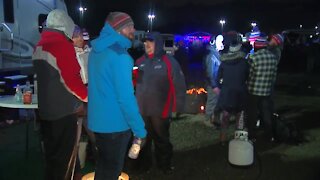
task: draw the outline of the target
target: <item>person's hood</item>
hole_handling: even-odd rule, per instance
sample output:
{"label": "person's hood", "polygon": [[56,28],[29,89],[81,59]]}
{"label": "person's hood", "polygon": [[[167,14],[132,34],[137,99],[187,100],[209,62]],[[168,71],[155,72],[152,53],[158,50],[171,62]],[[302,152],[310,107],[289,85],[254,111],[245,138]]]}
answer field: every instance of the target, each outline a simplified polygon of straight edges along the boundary
{"label": "person's hood", "polygon": [[212,44],[210,44],[206,46],[206,49],[210,51],[215,51],[217,47],[216,44],[210,45]]}
{"label": "person's hood", "polygon": [[155,48],[154,57],[158,57],[156,58],[162,57],[165,53],[164,49],[162,48],[164,48],[164,44],[163,39],[160,33],[158,32],[151,32],[146,34],[145,40],[151,40],[155,42]]}
{"label": "person's hood", "polygon": [[220,59],[220,54],[218,50],[217,50],[215,45],[208,45],[207,48],[207,52],[212,54],[219,59]]}
{"label": "person's hood", "polygon": [[75,25],[73,21],[64,10],[55,9],[48,14],[46,21],[46,26],[48,29],[52,29],[61,31],[62,32],[70,39],[72,39],[73,32],[75,27]]}
{"label": "person's hood", "polygon": [[92,41],[91,40],[92,50],[96,52],[100,52],[111,46],[115,44],[117,44],[126,49],[131,47],[132,43],[129,39],[122,35],[118,33],[107,23],[106,22],[103,28],[100,33],[99,37]]}
{"label": "person's hood", "polygon": [[246,55],[245,53],[240,50],[236,51],[230,51],[229,49],[229,52],[225,53],[224,52],[221,56],[221,61],[229,61],[239,59],[244,59]]}

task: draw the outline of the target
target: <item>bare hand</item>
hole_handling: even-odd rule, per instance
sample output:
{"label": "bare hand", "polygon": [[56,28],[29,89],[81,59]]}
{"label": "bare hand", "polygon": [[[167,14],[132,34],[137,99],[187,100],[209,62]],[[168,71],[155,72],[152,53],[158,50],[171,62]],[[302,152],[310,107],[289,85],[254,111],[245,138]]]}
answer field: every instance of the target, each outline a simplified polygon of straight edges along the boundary
{"label": "bare hand", "polygon": [[218,87],[214,87],[216,88],[213,88],[213,92],[218,95],[220,94],[220,89]]}
{"label": "bare hand", "polygon": [[87,103],[84,103],[80,105],[75,111],[75,112],[77,115],[78,116],[86,116],[87,114]]}

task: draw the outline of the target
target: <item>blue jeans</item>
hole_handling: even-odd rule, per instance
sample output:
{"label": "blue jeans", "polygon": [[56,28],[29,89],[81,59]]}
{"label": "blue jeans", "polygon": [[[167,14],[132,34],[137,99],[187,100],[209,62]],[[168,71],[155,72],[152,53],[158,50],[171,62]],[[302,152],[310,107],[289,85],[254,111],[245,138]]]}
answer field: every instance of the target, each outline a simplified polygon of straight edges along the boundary
{"label": "blue jeans", "polygon": [[212,88],[211,86],[207,86],[206,91],[207,89],[207,97],[205,113],[208,119],[209,120],[210,120],[212,115],[215,114],[216,116],[215,109],[215,108],[217,104],[218,98],[219,96],[213,92]]}
{"label": "blue jeans", "polygon": [[96,167],[95,174],[95,180],[118,180],[118,178],[121,173],[124,164],[124,160],[126,155],[129,141],[131,138],[131,130],[126,131],[113,133],[95,133],[96,143],[98,150],[99,155]]}

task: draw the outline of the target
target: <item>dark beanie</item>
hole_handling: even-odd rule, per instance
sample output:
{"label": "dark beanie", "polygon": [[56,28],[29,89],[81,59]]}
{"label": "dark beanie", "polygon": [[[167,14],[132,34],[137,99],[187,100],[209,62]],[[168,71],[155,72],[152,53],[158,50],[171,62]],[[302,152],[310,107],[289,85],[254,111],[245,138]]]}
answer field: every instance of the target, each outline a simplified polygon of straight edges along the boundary
{"label": "dark beanie", "polygon": [[76,24],[74,29],[72,38],[76,38],[80,36],[81,34],[82,36],[82,31],[80,27],[77,25]]}
{"label": "dark beanie", "polygon": [[133,25],[134,23],[132,19],[128,14],[121,12],[111,12],[107,17],[106,21],[117,31],[121,31],[121,29],[122,29],[129,25]]}
{"label": "dark beanie", "polygon": [[231,31],[227,32],[224,36],[224,45],[227,46],[233,46],[233,47],[238,45],[241,44],[242,44],[242,39],[238,32],[234,31]]}

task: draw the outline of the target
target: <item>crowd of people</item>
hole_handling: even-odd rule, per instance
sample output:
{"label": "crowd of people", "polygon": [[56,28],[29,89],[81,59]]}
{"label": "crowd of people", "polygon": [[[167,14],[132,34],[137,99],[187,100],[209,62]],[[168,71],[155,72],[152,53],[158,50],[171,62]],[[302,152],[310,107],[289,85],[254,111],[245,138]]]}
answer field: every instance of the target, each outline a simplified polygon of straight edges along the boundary
{"label": "crowd of people", "polygon": [[[46,167],[45,179],[59,180],[64,179],[80,179],[79,162],[77,152],[81,126],[86,130],[93,147],[93,151],[97,151],[95,174],[95,180],[117,180],[127,160],[126,156],[133,137],[142,139],[142,147],[138,160],[133,160],[136,168],[147,172],[153,166],[153,148],[157,167],[165,174],[170,174],[175,170],[172,162],[173,146],[170,140],[170,124],[173,112],[183,113],[185,105],[186,79],[177,59],[173,56],[166,53],[163,49],[163,40],[159,32],[148,32],[143,40],[145,53],[135,61],[127,51],[132,45],[135,30],[132,18],[124,12],[112,12],[108,15],[104,25],[98,37],[90,42],[90,47],[84,43],[83,31],[76,25],[66,12],[59,10],[54,10],[49,13],[46,22],[46,27],[41,34],[41,38],[36,47],[33,56],[33,63],[38,82],[39,115],[41,119],[41,129],[45,152]],[[208,48],[210,52],[205,58],[207,89],[208,94],[207,98],[206,113],[209,121],[220,127],[220,143],[225,143],[228,139],[226,132],[231,117],[235,117],[237,123],[240,119],[241,113],[245,113],[245,123],[251,139],[255,140],[256,130],[255,126],[258,115],[262,117],[267,138],[271,141],[273,137],[272,126],[272,118],[273,106],[272,95],[277,72],[277,66],[280,60],[283,38],[282,34],[274,34],[269,38],[262,33],[257,36],[252,44],[254,51],[249,54],[244,51],[241,36],[235,31],[230,31],[222,36],[212,37]],[[132,72],[134,65],[138,69],[134,78]],[[223,46],[216,44],[216,40],[223,41]]]}
{"label": "crowd of people", "polygon": [[173,57],[166,54],[162,49],[163,41],[159,33],[150,33],[144,41],[145,53],[135,64],[138,68],[135,87],[132,81],[134,61],[127,51],[131,47],[135,30],[133,21],[128,14],[121,12],[113,12],[109,14],[99,36],[94,40],[90,42],[90,46],[85,46],[82,29],[77,26],[66,12],[59,10],[53,10],[48,15],[46,22],[46,27],[41,34],[40,40],[35,48],[33,59],[34,68],[38,78],[38,100],[40,121],[46,162],[45,167],[45,179],[80,179],[79,162],[77,152],[82,125],[86,131],[93,146],[97,153],[95,173],[95,179],[118,179],[123,168],[130,143],[133,137],[142,139],[144,147],[141,152],[136,165],[144,169],[152,166],[152,143],[154,143],[157,165],[162,172],[166,174],[172,172],[174,168],[171,161],[173,152],[169,130],[172,112],[176,111],[183,112],[186,87],[184,76],[177,61]]}
{"label": "crowd of people", "polygon": [[[262,32],[254,30],[248,38],[248,44],[244,43],[239,33],[235,31],[231,31],[224,34],[223,39],[224,48],[218,52],[213,39],[210,45],[210,52],[205,58],[205,67],[207,78],[207,90],[208,94],[206,110],[207,120],[211,122],[215,127],[219,125],[220,131],[220,141],[223,145],[228,139],[226,132],[231,116],[236,120],[236,128],[247,130],[252,141],[256,141],[256,129],[257,118],[261,117],[267,141],[274,141],[274,129],[275,123],[272,116],[274,111],[272,98],[277,72],[278,65],[280,60],[284,37],[280,34],[273,34],[269,37]],[[244,120],[241,119],[241,114],[244,114]],[[240,119],[244,125],[240,126]]]}

